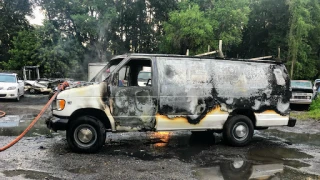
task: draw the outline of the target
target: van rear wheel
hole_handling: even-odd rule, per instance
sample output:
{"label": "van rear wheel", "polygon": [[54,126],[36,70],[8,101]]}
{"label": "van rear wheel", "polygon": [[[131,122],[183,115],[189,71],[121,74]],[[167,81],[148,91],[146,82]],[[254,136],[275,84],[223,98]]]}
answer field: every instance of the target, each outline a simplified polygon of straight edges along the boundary
{"label": "van rear wheel", "polygon": [[232,117],[225,123],[223,133],[223,137],[230,145],[235,146],[244,146],[248,144],[251,140],[253,136],[254,130],[253,124],[251,120],[246,116],[242,115],[237,115]]}
{"label": "van rear wheel", "polygon": [[89,116],[82,116],[70,122],[70,124],[67,130],[67,139],[70,149],[75,152],[86,153],[92,153],[96,152],[101,149],[105,142],[106,136],[105,128],[103,124],[97,119],[95,117]]}

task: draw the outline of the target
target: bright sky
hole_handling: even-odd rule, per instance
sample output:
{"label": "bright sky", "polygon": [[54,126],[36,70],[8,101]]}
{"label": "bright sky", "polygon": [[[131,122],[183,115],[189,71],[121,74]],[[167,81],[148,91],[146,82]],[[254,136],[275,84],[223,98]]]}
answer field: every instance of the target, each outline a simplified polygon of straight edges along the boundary
{"label": "bright sky", "polygon": [[33,8],[33,13],[32,13],[34,17],[26,16],[27,20],[29,21],[31,25],[43,25],[43,21],[45,18],[44,12],[41,8],[40,6],[35,6],[37,7]]}

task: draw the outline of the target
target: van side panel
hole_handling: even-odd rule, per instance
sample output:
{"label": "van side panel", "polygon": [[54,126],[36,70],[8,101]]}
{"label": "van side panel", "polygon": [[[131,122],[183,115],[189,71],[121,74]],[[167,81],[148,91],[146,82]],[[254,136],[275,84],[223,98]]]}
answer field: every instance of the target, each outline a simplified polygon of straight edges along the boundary
{"label": "van side panel", "polygon": [[287,125],[289,116],[290,82],[284,65],[280,65],[268,63],[249,62],[239,61],[187,58],[158,57],[157,61],[159,78],[159,103],[158,112],[156,116],[156,130],[195,129],[222,129],[225,122],[230,114],[235,110],[241,109],[253,111],[256,117],[256,126]]}

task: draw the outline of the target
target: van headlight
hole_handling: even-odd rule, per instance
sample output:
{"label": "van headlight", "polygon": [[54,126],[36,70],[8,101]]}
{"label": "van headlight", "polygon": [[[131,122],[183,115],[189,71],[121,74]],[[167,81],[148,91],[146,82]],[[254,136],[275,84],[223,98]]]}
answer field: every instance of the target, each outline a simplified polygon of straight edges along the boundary
{"label": "van headlight", "polygon": [[15,90],[17,88],[14,86],[7,88],[7,90]]}
{"label": "van headlight", "polygon": [[65,107],[65,100],[61,99],[58,99],[56,102],[56,106],[57,110],[63,110]]}

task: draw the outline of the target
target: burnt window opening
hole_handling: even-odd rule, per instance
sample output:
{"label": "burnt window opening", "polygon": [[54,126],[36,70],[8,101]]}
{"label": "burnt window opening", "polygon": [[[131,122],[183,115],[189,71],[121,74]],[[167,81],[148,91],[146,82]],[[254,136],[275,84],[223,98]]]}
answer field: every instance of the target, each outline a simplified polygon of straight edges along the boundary
{"label": "burnt window opening", "polygon": [[147,59],[132,59],[118,71],[118,86],[120,87],[139,86],[143,87],[144,86],[151,86],[152,79],[151,60]]}

